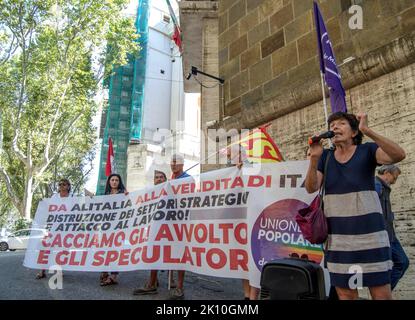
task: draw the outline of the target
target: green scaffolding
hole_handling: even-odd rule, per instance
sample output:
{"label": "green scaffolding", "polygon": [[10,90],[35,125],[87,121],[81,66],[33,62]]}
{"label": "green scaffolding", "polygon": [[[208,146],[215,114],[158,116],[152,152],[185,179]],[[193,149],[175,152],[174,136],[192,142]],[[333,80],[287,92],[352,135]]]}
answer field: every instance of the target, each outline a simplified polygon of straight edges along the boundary
{"label": "green scaffolding", "polygon": [[111,137],[114,149],[116,166],[116,172],[121,176],[125,184],[127,177],[127,150],[130,143],[139,143],[141,138],[142,126],[142,118],[144,95],[148,32],[149,0],[138,0],[138,7],[135,25],[140,36],[138,40],[141,49],[138,57],[130,56],[127,65],[116,68],[111,76],[104,84],[109,89],[108,102],[106,109],[105,126],[103,136],[100,159],[99,172],[96,194],[100,195],[104,194],[107,177],[105,175],[105,170],[108,148],[108,138]]}
{"label": "green scaffolding", "polygon": [[134,66],[133,91],[132,90],[131,117],[131,122],[130,141],[139,141],[141,137],[142,120],[144,97],[144,91],[146,71],[147,43],[148,45],[148,30],[149,0],[140,0],[139,4],[139,8],[136,21],[136,27],[140,36],[139,41],[141,49],[139,57],[135,59]]}

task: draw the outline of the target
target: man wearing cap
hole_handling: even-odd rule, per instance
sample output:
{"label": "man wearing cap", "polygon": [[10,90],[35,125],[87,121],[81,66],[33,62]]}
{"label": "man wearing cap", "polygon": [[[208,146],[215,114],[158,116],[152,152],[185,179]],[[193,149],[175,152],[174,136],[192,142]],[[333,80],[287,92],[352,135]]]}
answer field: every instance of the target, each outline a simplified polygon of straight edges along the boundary
{"label": "man wearing cap", "polygon": [[393,290],[396,286],[398,282],[403,276],[409,266],[409,260],[402,247],[395,233],[393,221],[394,221],[394,213],[392,212],[390,199],[391,187],[397,180],[401,172],[398,166],[391,164],[393,165],[383,165],[378,170],[378,174],[375,179],[375,187],[380,200],[385,221],[386,229],[388,233],[392,255],[393,266],[391,276],[391,289]]}

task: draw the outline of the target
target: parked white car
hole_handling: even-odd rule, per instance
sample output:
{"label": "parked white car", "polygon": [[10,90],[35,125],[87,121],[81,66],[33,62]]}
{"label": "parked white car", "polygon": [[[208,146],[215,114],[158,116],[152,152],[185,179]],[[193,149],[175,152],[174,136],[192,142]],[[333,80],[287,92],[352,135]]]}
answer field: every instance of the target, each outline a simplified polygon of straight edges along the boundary
{"label": "parked white car", "polygon": [[43,229],[37,229],[31,228],[33,229],[23,229],[11,234],[7,237],[0,239],[0,251],[10,250],[11,251],[28,249],[27,248],[29,242],[29,239],[34,238],[42,239],[47,234],[47,230]]}
{"label": "parked white car", "polygon": [[0,251],[7,251],[8,249],[8,236],[1,236],[0,239]]}

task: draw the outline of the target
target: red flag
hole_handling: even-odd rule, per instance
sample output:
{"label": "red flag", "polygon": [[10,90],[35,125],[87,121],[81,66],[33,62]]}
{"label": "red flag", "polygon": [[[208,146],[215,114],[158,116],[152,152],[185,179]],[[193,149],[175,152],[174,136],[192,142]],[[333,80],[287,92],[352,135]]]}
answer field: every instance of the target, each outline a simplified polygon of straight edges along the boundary
{"label": "red flag", "polygon": [[284,160],[279,149],[273,140],[269,135],[265,129],[270,125],[266,125],[255,129],[251,131],[246,135],[243,136],[239,142],[246,150],[249,161],[259,163],[280,162]]}
{"label": "red flag", "polygon": [[182,37],[181,30],[173,9],[171,5],[169,0],[166,0],[167,5],[169,10],[170,16],[172,20],[174,27],[174,32],[172,36],[172,39],[178,47],[181,53],[182,51]]}
{"label": "red flag", "polygon": [[109,148],[108,146],[107,160],[106,165],[105,174],[107,177],[113,173],[115,172],[115,157],[113,147],[112,139],[109,136],[108,141]]}
{"label": "red flag", "polygon": [[182,45],[181,32],[178,26],[175,26],[174,29],[174,33],[172,37],[173,40],[178,47],[181,53],[182,51]]}
{"label": "red flag", "polygon": [[[269,125],[269,124],[252,130],[242,135],[241,139],[232,145],[234,145],[239,145],[243,147],[245,151],[248,160],[253,163],[261,163],[280,162],[284,161],[281,153],[279,149],[273,140],[267,132],[266,129]],[[223,155],[226,155],[228,150],[231,146],[222,149],[218,152]]]}

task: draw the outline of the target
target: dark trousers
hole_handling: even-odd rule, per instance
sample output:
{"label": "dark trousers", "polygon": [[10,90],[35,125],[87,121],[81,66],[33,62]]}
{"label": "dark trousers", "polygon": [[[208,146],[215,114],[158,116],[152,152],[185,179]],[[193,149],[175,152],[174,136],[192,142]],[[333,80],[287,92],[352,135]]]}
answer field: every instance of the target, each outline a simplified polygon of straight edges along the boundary
{"label": "dark trousers", "polygon": [[391,243],[391,247],[392,255],[393,266],[391,276],[391,287],[392,291],[395,288],[399,281],[403,276],[409,266],[409,260],[402,247],[398,239],[395,238]]}

